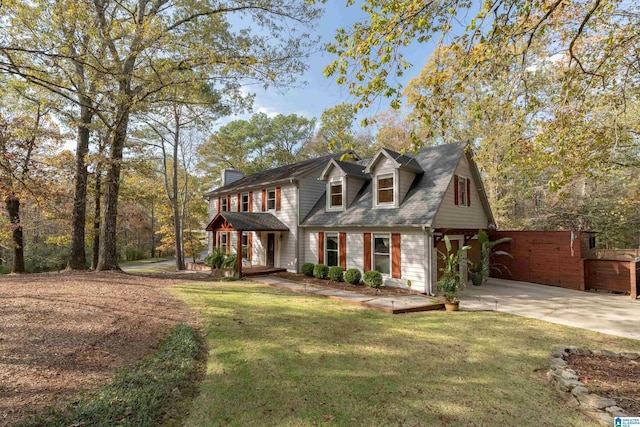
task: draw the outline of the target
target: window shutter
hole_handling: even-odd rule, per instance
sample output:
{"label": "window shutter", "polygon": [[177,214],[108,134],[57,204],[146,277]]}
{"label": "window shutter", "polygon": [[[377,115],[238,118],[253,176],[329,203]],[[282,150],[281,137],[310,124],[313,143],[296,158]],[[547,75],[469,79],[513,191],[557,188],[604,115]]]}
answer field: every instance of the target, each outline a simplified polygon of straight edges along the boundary
{"label": "window shutter", "polygon": [[249,192],[249,206],[248,211],[251,212],[253,211],[253,192]]}
{"label": "window shutter", "polygon": [[217,247],[217,234],[215,230],[213,231],[212,232],[212,243],[213,247]]}
{"label": "window shutter", "polygon": [[393,233],[391,237],[392,237],[392,278],[401,279],[401,235],[398,233]]}
{"label": "window shutter", "polygon": [[231,195],[229,195],[231,194],[227,195],[227,211],[230,212],[231,212]]}
{"label": "window shutter", "polygon": [[217,233],[217,245],[216,245],[219,249],[221,245],[221,233]]}
{"label": "window shutter", "polygon": [[364,271],[370,271],[371,269],[372,258],[371,249],[371,233],[364,233]]}
{"label": "window shutter", "polygon": [[221,211],[221,198],[219,195],[218,199],[218,203],[217,210],[219,214]]}
{"label": "window shutter", "polygon": [[471,180],[470,179],[466,179],[466,183],[467,201],[467,206],[470,206],[471,192],[470,190],[471,186],[470,184]]}
{"label": "window shutter", "polygon": [[262,192],[262,212],[265,212],[266,210],[266,189],[263,189]]}
{"label": "window shutter", "polygon": [[227,245],[226,250],[227,254],[230,254],[231,244],[231,233],[229,232],[227,232]]}
{"label": "window shutter", "polygon": [[253,234],[254,233],[250,232],[248,234],[248,250],[247,257],[249,261],[252,261],[252,248]]}
{"label": "window shutter", "polygon": [[324,264],[324,232],[319,232],[318,235],[318,264]]}
{"label": "window shutter", "polygon": [[344,270],[346,270],[346,233],[344,232],[340,232],[339,235],[339,259],[340,267]]}
{"label": "window shutter", "polygon": [[276,211],[280,211],[281,209],[281,187],[276,187]]}
{"label": "window shutter", "polygon": [[237,196],[237,211],[240,212],[242,210],[241,205],[241,193],[238,193]]}
{"label": "window shutter", "polygon": [[454,201],[455,205],[459,205],[459,188],[458,175],[454,175]]}

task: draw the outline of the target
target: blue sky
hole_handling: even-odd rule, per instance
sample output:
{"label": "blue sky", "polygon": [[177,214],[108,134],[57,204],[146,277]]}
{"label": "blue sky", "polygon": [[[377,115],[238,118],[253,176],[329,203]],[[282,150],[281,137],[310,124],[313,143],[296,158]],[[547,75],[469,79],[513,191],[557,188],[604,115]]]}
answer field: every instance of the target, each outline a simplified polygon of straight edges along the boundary
{"label": "blue sky", "polygon": [[[246,88],[256,95],[253,112],[263,112],[269,115],[284,114],[298,114],[309,118],[314,117],[319,118],[324,110],[340,103],[353,101],[346,87],[335,84],[335,77],[328,78],[323,75],[323,70],[336,56],[325,52],[319,52],[312,55],[308,61],[309,69],[299,80],[308,82],[303,88],[293,88],[283,93],[271,88],[265,90],[258,86]],[[354,22],[365,19],[367,15],[361,11],[360,6],[345,7],[345,0],[330,0],[324,6],[326,10],[317,27],[318,34],[321,38],[322,45],[334,40],[334,36],[338,28],[351,26]],[[420,45],[416,44],[409,46],[404,53],[407,60],[414,66],[399,80],[405,85],[412,78],[418,74],[425,63],[435,44],[431,43]],[[361,117],[370,116],[388,109],[388,103],[383,98],[382,102],[361,114]],[[226,118],[220,121],[214,129],[229,121],[241,118],[248,118],[251,114]]]}

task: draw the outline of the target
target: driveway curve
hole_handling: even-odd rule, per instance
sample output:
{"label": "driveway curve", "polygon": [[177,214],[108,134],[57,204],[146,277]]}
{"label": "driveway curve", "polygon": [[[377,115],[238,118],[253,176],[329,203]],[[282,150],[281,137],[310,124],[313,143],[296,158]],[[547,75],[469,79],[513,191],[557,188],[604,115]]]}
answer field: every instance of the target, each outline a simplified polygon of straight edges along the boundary
{"label": "driveway curve", "polygon": [[524,317],[539,319],[553,323],[596,331],[616,336],[640,340],[640,300],[633,300],[627,295],[619,295],[602,292],[584,292],[531,283],[496,279],[491,279],[481,286],[468,285],[460,294],[461,310],[478,311],[487,310],[507,313]]}

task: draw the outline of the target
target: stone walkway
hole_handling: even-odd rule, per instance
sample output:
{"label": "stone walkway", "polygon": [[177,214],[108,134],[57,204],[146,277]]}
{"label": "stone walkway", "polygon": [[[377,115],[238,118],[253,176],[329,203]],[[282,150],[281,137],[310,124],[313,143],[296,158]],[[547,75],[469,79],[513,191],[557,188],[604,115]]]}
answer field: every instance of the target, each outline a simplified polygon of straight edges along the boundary
{"label": "stone walkway", "polygon": [[393,314],[444,309],[444,304],[440,302],[434,302],[431,297],[420,295],[400,295],[389,297],[379,297],[364,295],[353,292],[305,284],[286,280],[271,276],[254,276],[246,279],[248,280],[287,290],[294,292],[305,293],[340,301],[373,309]]}

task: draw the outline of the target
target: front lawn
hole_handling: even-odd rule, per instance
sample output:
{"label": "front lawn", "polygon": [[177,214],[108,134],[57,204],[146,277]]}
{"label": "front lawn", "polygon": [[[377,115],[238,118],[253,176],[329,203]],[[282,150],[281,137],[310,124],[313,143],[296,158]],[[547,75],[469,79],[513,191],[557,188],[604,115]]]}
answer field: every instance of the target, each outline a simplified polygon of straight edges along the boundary
{"label": "front lawn", "polygon": [[209,353],[206,376],[186,422],[187,426],[220,425],[267,425],[290,426],[325,424],[330,425],[400,425],[404,426],[453,425],[583,426],[598,424],[576,411],[565,407],[544,380],[550,350],[557,344],[640,352],[640,342],[498,313],[436,312],[391,315],[321,298],[292,293],[248,282],[214,282],[172,288],[202,314]]}

